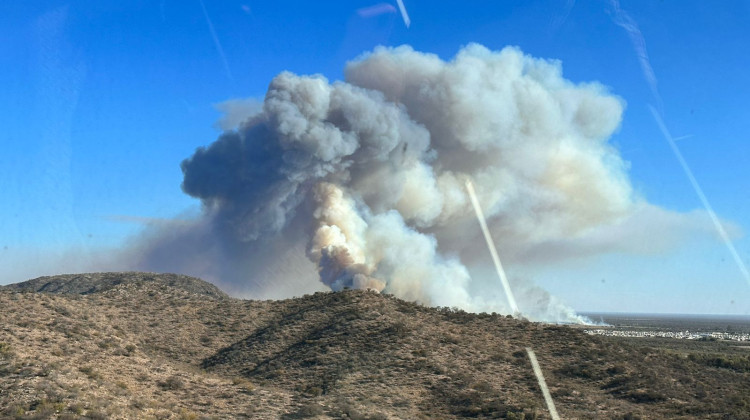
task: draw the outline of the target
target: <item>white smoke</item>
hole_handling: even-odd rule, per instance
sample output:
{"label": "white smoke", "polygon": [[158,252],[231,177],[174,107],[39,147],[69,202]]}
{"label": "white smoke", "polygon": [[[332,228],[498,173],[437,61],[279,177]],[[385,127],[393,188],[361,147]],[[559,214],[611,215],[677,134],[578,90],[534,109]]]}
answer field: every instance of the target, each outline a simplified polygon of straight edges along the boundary
{"label": "white smoke", "polygon": [[[417,52],[409,47],[379,48],[346,65],[346,81],[330,83],[323,77],[281,73],[271,82],[261,110],[251,106],[242,124],[234,114],[230,125],[238,125],[182,163],[185,192],[203,201],[206,223],[199,223],[200,231],[179,233],[168,241],[153,242],[143,261],[162,261],[160,251],[172,245],[209,248],[199,253],[211,257],[212,264],[200,266],[203,275],[223,282],[255,284],[265,290],[290,280],[265,271],[264,267],[283,267],[284,259],[295,260],[303,250],[315,268],[296,263],[335,291],[347,287],[373,289],[430,305],[450,306],[472,311],[509,313],[499,285],[475,277],[491,264],[463,184],[472,178],[501,257],[518,262],[528,258],[529,253],[589,237],[604,238],[610,226],[620,226],[647,204],[635,198],[626,174],[627,165],[607,141],[621,121],[624,102],[598,83],[575,84],[563,78],[560,62],[533,58],[512,47],[494,52],[474,43],[464,48],[448,63],[434,55]],[[533,319],[580,323],[581,319],[571,309],[530,282],[516,280],[520,310]],[[305,278],[296,290],[304,292],[319,287]],[[190,252],[181,252],[181,258],[190,259]],[[581,243],[582,252],[592,252]]]}
{"label": "white smoke", "polygon": [[247,99],[231,99],[213,105],[219,111],[224,115],[216,122],[215,126],[224,132],[238,128],[248,117],[259,114],[262,111],[263,101],[252,98]]}

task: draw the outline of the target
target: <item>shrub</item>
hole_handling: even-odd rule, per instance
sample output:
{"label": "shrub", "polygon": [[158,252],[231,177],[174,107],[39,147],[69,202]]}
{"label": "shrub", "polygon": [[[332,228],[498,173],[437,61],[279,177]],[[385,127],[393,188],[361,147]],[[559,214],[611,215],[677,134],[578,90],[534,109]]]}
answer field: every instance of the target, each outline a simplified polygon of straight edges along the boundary
{"label": "shrub", "polygon": [[309,395],[315,397],[319,396],[323,394],[323,389],[319,387],[315,387],[315,386],[307,389],[306,392]]}
{"label": "shrub", "polygon": [[606,371],[608,374],[613,375],[622,374],[626,372],[626,370],[624,366],[620,365],[614,365],[616,366],[609,367]]}
{"label": "shrub", "polygon": [[13,352],[9,343],[1,342],[0,343],[0,360],[13,358],[12,357],[14,356],[14,352]]}
{"label": "shrub", "polygon": [[179,376],[173,375],[165,380],[158,383],[158,385],[164,389],[169,390],[178,390],[184,388],[184,381]]}
{"label": "shrub", "polygon": [[320,405],[313,403],[306,405],[302,407],[295,413],[294,418],[306,418],[315,417],[323,414],[324,412],[323,408]]}
{"label": "shrub", "polygon": [[80,366],[78,370],[82,373],[86,374],[88,378],[95,380],[100,379],[101,379],[101,374],[94,369],[93,367],[89,366]]}
{"label": "shrub", "polygon": [[666,397],[662,394],[655,391],[649,390],[640,390],[638,391],[634,391],[627,394],[626,395],[627,398],[637,403],[651,403],[658,402],[666,400]]}
{"label": "shrub", "polygon": [[[576,365],[570,364],[563,367],[557,370],[556,373],[566,376],[575,378],[590,379],[601,379],[603,376],[599,370],[594,366],[590,364],[586,363]],[[613,374],[608,371],[608,373]]]}
{"label": "shrub", "polygon": [[507,412],[506,414],[506,418],[510,420],[521,420],[532,419],[536,418],[536,415],[531,413],[519,412]]}
{"label": "shrub", "polygon": [[750,356],[740,356],[722,355],[704,354],[690,354],[688,357],[691,361],[708,366],[729,369],[741,372],[750,372]]}
{"label": "shrub", "polygon": [[252,393],[255,389],[255,385],[247,379],[240,377],[236,377],[232,379],[233,385],[237,386],[240,390],[242,392],[247,394]]}

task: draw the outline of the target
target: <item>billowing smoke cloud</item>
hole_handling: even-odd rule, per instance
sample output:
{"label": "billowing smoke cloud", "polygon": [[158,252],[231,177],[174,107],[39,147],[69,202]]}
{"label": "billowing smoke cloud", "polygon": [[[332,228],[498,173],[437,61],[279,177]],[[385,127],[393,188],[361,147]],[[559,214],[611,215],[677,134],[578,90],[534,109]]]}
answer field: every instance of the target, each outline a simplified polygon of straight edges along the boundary
{"label": "billowing smoke cloud", "polygon": [[[621,121],[624,102],[597,83],[574,84],[562,77],[560,62],[533,58],[510,46],[499,52],[469,44],[449,63],[434,55],[417,52],[410,47],[380,48],[346,65],[345,82],[331,83],[321,76],[299,76],[285,71],[271,81],[261,109],[252,109],[236,129],[230,130],[183,162],[184,192],[203,201],[203,219],[157,232],[138,254],[143,268],[171,270],[183,267],[232,291],[249,291],[255,296],[272,296],[281,289],[297,294],[318,289],[369,288],[431,305],[454,306],[473,311],[509,312],[498,283],[477,279],[491,263],[464,187],[465,179],[472,179],[502,258],[515,264],[534,259],[535,250],[549,251],[572,241],[586,254],[585,238],[606,238],[607,226],[619,226],[651,206],[635,198],[626,175],[627,165],[607,142]],[[579,321],[573,311],[529,282],[516,281],[520,310],[535,319]]]}

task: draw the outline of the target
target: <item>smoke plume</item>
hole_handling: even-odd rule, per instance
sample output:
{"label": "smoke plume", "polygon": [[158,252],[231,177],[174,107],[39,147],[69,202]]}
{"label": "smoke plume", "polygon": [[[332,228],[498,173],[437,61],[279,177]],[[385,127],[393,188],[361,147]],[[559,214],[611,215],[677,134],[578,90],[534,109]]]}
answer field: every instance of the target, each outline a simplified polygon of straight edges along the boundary
{"label": "smoke plume", "polygon": [[[464,187],[466,179],[472,179],[502,259],[520,264],[538,249],[549,250],[570,240],[603,236],[595,232],[622,222],[650,205],[634,197],[626,172],[627,166],[607,140],[620,124],[624,102],[598,83],[575,84],[563,78],[560,62],[533,58],[512,46],[496,52],[475,44],[463,48],[450,62],[408,47],[379,48],[347,64],[344,82],[330,82],[320,75],[302,76],[284,72],[272,79],[261,107],[182,163],[184,191],[204,203],[202,219],[156,232],[138,256],[144,268],[172,270],[179,266],[231,290],[269,297],[279,290],[298,293],[321,289],[367,288],[432,305],[453,306],[472,311],[509,312],[499,284],[484,280],[479,283],[491,285],[477,291],[478,278],[491,263]],[[574,312],[533,284],[516,280],[520,310],[536,319],[579,322]]]}

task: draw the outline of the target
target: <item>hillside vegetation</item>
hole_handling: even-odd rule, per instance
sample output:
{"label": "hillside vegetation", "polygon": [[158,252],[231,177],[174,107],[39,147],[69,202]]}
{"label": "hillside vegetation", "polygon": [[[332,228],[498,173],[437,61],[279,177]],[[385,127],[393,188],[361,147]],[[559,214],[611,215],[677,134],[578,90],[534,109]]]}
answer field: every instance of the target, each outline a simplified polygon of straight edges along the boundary
{"label": "hillside vegetation", "polygon": [[280,301],[250,301],[229,298],[209,283],[181,276],[138,273],[106,273],[91,275],[50,277],[0,289],[0,418],[185,418],[344,418],[355,419],[492,418],[549,418],[524,348],[534,348],[562,418],[693,418],[750,419],[750,370],[747,350],[729,351],[725,344],[708,342],[685,348],[644,341],[588,336],[576,328],[532,323],[493,314],[471,314],[445,308],[429,308],[372,292],[358,291],[328,292]]}

